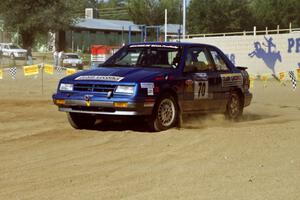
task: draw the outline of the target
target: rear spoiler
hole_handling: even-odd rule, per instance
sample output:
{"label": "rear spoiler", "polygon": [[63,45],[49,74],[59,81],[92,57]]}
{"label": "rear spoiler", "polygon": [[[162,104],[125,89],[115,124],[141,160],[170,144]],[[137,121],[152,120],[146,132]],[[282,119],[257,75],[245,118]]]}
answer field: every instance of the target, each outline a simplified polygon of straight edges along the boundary
{"label": "rear spoiler", "polygon": [[249,69],[247,67],[237,66],[236,67],[237,69],[245,71],[247,69]]}

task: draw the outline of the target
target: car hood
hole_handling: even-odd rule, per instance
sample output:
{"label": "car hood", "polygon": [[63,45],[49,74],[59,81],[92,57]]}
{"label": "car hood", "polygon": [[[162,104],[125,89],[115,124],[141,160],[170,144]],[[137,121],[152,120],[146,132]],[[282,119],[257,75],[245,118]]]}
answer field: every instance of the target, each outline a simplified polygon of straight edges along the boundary
{"label": "car hood", "polygon": [[100,68],[92,70],[84,71],[83,71],[67,77],[68,80],[78,81],[82,80],[87,81],[97,81],[122,82],[134,82],[149,81],[153,81],[155,77],[169,75],[174,69],[149,68],[135,67],[126,68],[124,67],[102,67]]}

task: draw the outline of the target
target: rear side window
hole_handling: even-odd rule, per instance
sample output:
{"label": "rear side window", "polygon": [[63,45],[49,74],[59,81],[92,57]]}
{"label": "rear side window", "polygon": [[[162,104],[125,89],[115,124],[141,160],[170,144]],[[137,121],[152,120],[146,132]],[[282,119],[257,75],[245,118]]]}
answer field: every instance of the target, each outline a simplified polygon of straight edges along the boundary
{"label": "rear side window", "polygon": [[210,50],[210,52],[216,66],[216,70],[221,71],[225,71],[229,70],[227,65],[224,60],[218,52],[214,50]]}
{"label": "rear side window", "polygon": [[212,66],[207,52],[205,48],[198,47],[194,47],[189,49],[187,55],[185,65],[185,71],[196,71],[194,72],[201,71],[205,71],[210,70]]}

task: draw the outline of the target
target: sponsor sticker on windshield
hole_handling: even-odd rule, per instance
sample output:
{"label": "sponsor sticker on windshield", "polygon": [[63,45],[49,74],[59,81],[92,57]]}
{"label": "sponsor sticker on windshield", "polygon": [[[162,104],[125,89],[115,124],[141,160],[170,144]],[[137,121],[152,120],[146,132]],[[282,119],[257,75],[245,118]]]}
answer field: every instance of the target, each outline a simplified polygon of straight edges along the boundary
{"label": "sponsor sticker on windshield", "polygon": [[137,44],[135,45],[130,45],[130,48],[143,47],[149,47],[164,48],[168,48],[177,49],[180,47],[172,45],[156,44]]}
{"label": "sponsor sticker on windshield", "polygon": [[74,79],[77,80],[94,80],[99,81],[97,80],[102,81],[110,81],[117,82],[121,81],[124,77],[114,76],[99,76],[90,75],[86,76],[80,76]]}

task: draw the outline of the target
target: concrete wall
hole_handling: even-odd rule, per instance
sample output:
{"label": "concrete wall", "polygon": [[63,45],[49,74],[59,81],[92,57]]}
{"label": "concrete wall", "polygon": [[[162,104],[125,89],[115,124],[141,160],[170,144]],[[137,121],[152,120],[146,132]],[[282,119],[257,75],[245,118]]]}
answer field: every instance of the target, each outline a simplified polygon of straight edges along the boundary
{"label": "concrete wall", "polygon": [[253,74],[274,73],[278,73],[282,71],[288,71],[300,67],[300,33],[291,33],[287,34],[281,34],[249,36],[231,36],[209,37],[205,37],[188,39],[182,40],[187,42],[202,43],[211,44],[216,46],[222,50],[230,59],[235,65],[240,66],[244,66],[248,67],[248,71]]}

